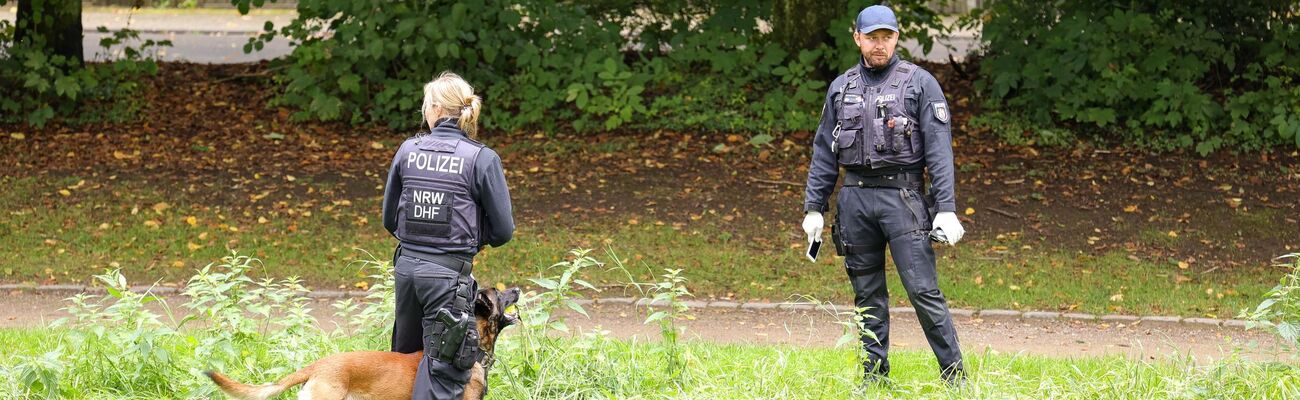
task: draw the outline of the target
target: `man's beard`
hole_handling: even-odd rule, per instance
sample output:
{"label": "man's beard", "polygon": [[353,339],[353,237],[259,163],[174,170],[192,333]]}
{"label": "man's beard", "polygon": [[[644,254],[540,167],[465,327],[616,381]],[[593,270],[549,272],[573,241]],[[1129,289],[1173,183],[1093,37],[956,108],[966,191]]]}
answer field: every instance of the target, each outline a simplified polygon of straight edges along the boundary
{"label": "man's beard", "polygon": [[876,68],[882,67],[888,64],[890,57],[883,55],[878,56],[873,54],[869,54],[866,58],[867,64],[869,67]]}

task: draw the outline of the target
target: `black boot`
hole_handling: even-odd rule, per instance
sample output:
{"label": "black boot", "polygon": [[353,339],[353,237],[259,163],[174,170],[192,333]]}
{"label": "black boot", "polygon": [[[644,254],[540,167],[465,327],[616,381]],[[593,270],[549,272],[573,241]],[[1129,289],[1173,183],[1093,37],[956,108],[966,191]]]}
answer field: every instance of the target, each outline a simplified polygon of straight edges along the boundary
{"label": "black boot", "polygon": [[941,377],[948,386],[952,388],[958,389],[964,386],[966,382],[966,375],[962,367],[955,365],[943,369],[941,372]]}

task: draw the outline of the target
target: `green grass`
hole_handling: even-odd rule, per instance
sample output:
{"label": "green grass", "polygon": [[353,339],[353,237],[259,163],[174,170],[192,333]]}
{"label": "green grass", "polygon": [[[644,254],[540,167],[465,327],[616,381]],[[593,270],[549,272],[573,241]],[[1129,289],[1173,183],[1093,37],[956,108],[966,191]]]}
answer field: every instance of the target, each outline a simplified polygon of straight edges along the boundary
{"label": "green grass", "polygon": [[[300,276],[313,288],[349,288],[364,278],[352,260],[389,257],[395,242],[380,226],[378,197],[343,199],[336,183],[300,180],[292,190],[276,190],[252,202],[248,194],[191,195],[187,188],[152,188],[145,182],[122,180],[109,182],[102,176],[43,182],[30,178],[0,178],[0,203],[9,205],[0,221],[0,280],[9,282],[88,283],[87,277],[117,266],[134,282],[182,284],[194,271],[234,250],[263,259],[265,266],[257,274],[273,277]],[[719,214],[704,213],[699,220],[676,226],[631,214],[579,221],[546,217],[534,223],[521,222],[512,244],[488,250],[477,259],[476,276],[487,282],[519,285],[575,248],[595,248],[597,258],[609,262],[611,250],[624,259],[635,279],[647,282],[667,268],[683,268],[692,292],[701,298],[783,301],[800,294],[847,304],[853,297],[842,268],[842,258],[825,255],[814,265],[800,257],[801,242],[790,234],[798,227],[781,222],[727,221]],[[1091,256],[1044,248],[1028,248],[1016,237],[938,248],[940,284],[952,306],[981,309],[1069,310],[1077,312],[1231,317],[1244,308],[1254,306],[1283,271],[1242,267],[1204,275],[1181,270],[1165,261],[1131,260],[1122,252]],[[618,288],[628,280],[624,272],[592,268],[589,281],[609,288],[603,296],[623,296]],[[894,304],[905,304],[905,296],[893,269],[888,273]],[[165,202],[169,206],[157,213],[153,206]],[[639,218],[639,224],[628,225],[628,218]],[[69,191],[83,179],[89,182]]]}
{"label": "green grass", "polygon": [[[686,368],[677,379],[664,372],[660,344],[613,340],[597,336],[527,340],[513,327],[498,344],[499,361],[490,378],[491,393],[498,398],[564,399],[607,398],[630,399],[831,399],[858,398],[1097,399],[1236,398],[1287,399],[1300,397],[1300,370],[1293,365],[1228,360],[1211,365],[1197,365],[1177,356],[1155,361],[1134,361],[1119,357],[1060,359],[1010,354],[968,354],[966,359],[970,380],[965,388],[953,390],[941,385],[932,355],[923,351],[896,351],[891,354],[893,386],[856,390],[859,375],[853,350],[780,346],[722,345],[694,342],[683,345]],[[64,398],[142,399],[147,398],[214,398],[211,384],[197,372],[213,365],[191,359],[202,336],[165,341],[162,347],[172,354],[173,365],[153,378],[170,382],[166,384],[144,380],[127,381],[119,385],[104,385],[104,375],[129,371],[133,365],[121,365],[122,371],[92,370],[94,364],[80,360],[97,353],[118,354],[122,349],[82,348],[82,354],[60,356],[65,368],[56,374],[65,389]],[[0,387],[21,394],[14,375],[28,358],[59,348],[70,348],[75,331],[64,329],[2,330],[0,336]],[[275,366],[274,358],[252,356],[266,353],[270,344],[253,340],[241,344],[236,351],[247,356],[248,363],[229,363],[223,370],[237,379],[253,382],[269,381],[302,365]],[[385,348],[381,340],[337,337],[316,342],[305,362],[333,352]],[[529,360],[546,360],[532,365]]]}

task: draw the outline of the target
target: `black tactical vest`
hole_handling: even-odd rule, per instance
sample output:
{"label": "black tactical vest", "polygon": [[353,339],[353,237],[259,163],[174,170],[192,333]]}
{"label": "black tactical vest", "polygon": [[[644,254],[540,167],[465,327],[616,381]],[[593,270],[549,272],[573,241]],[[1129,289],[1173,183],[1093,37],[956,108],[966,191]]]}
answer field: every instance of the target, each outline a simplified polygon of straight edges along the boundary
{"label": "black tactical vest", "polygon": [[476,161],[484,145],[469,139],[423,136],[406,152],[398,155],[403,190],[398,205],[398,222],[396,236],[403,241],[436,247],[444,246],[475,247],[479,245],[480,224],[478,207],[472,194]]}
{"label": "black tactical vest", "polygon": [[837,124],[832,133],[833,137],[832,150],[836,152],[839,164],[846,167],[866,167],[877,168],[890,165],[910,165],[920,162],[924,153],[915,115],[905,108],[904,96],[907,83],[918,68],[915,64],[899,60],[885,80],[877,85],[869,86],[861,76],[861,69],[857,65],[845,73],[846,81],[839,90],[839,95],[834,104],[837,112]]}

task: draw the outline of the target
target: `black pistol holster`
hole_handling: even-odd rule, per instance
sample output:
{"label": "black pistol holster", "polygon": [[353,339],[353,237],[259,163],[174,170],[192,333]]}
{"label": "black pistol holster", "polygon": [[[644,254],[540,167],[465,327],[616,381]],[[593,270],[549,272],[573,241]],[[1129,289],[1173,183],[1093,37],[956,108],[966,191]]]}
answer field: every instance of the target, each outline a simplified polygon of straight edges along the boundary
{"label": "black pistol holster", "polygon": [[437,255],[426,260],[459,271],[452,300],[446,307],[438,310],[427,330],[425,353],[431,359],[442,361],[462,370],[468,370],[484,356],[480,347],[476,321],[472,309],[476,285],[470,274],[472,263],[444,255]]}

